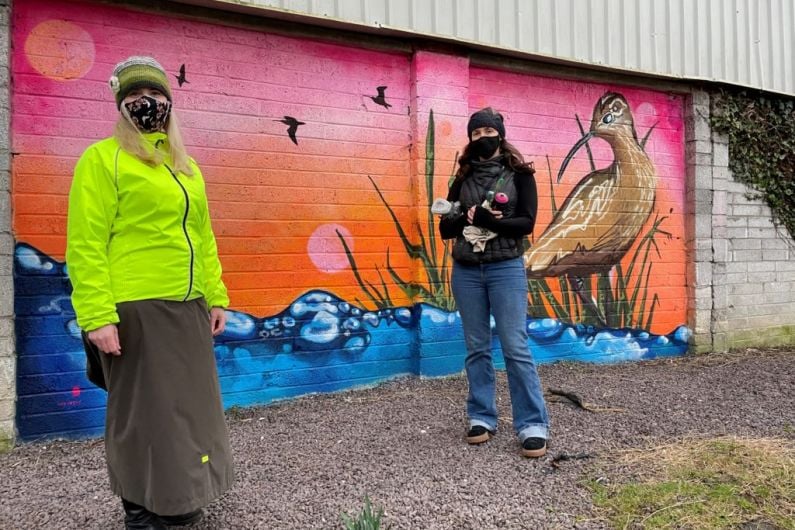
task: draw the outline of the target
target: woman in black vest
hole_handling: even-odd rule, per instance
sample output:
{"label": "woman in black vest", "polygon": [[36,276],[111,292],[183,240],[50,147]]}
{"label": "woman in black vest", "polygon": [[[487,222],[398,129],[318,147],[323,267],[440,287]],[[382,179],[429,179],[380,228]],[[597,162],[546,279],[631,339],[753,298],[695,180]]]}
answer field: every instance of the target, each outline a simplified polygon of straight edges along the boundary
{"label": "woman in black vest", "polygon": [[448,194],[448,201],[461,204],[440,220],[439,230],[443,239],[454,239],[452,290],[461,315],[467,348],[465,365],[469,386],[467,409],[469,421],[467,443],[479,444],[487,441],[497,430],[497,414],[495,391],[495,374],[492,360],[490,315],[493,315],[505,360],[512,405],[513,425],[521,443],[523,456],[539,457],[545,454],[549,420],[536,368],[527,344],[527,281],[522,256],[526,248],[526,236],[533,231],[537,208],[537,198],[534,170],[514,147],[505,140],[505,129],[502,116],[491,108],[485,108],[471,115],[468,125],[469,142],[459,160],[460,166]]}

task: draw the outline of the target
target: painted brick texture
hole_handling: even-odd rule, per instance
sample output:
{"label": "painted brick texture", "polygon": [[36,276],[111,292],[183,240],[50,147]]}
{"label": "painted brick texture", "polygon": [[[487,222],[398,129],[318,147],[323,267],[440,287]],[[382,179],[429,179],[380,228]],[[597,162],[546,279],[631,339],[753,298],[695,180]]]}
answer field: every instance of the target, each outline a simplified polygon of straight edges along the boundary
{"label": "painted brick texture", "polygon": [[[505,114],[508,138],[535,166],[540,201],[535,237],[539,238],[554,221],[554,212],[582,185],[596,198],[579,208],[604,221],[571,226],[567,239],[581,240],[584,254],[603,241],[593,233],[604,228],[607,238],[626,229],[621,215],[638,206],[626,200],[610,203],[587,174],[601,171],[619,186],[637,167],[633,163],[611,170],[621,152],[602,137],[590,141],[593,169],[585,149],[575,155],[558,185],[556,177],[567,153],[587,129],[612,123],[593,110],[608,92],[620,94],[627,108],[604,110],[622,119],[622,138],[645,143],[639,154],[654,170],[653,195],[624,256],[581,278],[578,294],[556,276],[534,280],[527,328],[531,349],[540,363],[562,359],[611,362],[680,354],[688,348],[689,275],[709,284],[710,265],[687,268],[687,253],[711,237],[711,224],[687,227],[687,196],[702,191],[685,178],[685,98],[657,91],[499,71],[470,64],[469,58],[421,50],[406,54],[238,28],[92,3],[18,0],[14,10],[13,96],[13,240],[4,247],[14,257],[16,294],[7,296],[16,311],[18,374],[5,370],[20,389],[16,419],[22,437],[95,435],[102,430],[105,395],[87,383],[63,259],[68,192],[75,160],[89,144],[110,134],[117,112],[106,82],[115,63],[131,54],[153,54],[172,75],[185,63],[189,83],[172,89],[188,148],[204,172],[224,275],[231,294],[230,325],[215,348],[225,405],[251,405],[316,392],[337,391],[411,373],[435,376],[461,371],[465,352],[459,317],[451,308],[447,284],[450,265],[427,208],[432,198],[445,196],[457,155],[465,145],[468,114],[490,104]],[[712,155],[708,139],[694,138],[686,156]],[[300,120],[295,143],[288,137],[284,116]],[[373,99],[384,85],[387,108]],[[597,217],[602,208],[613,208],[615,217]],[[497,364],[503,363],[494,339]]]}

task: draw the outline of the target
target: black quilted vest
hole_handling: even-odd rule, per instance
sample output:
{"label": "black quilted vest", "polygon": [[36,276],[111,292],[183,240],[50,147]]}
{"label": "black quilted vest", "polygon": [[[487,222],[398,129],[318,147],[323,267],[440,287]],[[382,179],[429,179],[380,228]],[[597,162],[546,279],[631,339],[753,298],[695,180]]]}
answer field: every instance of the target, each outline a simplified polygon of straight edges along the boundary
{"label": "black quilted vest", "polygon": [[[504,219],[514,217],[517,205],[518,195],[514,180],[514,172],[505,164],[503,156],[498,158],[482,162],[472,162],[470,173],[463,181],[459,197],[463,213],[467,211],[472,205],[481,205],[486,198],[489,191],[502,192],[508,196],[508,203],[501,205],[492,200],[493,209],[498,209],[503,212]],[[525,237],[517,238],[498,236],[488,241],[483,252],[474,252],[471,244],[467,242],[463,235],[459,235],[455,241],[452,253],[454,259],[462,264],[474,265],[501,261],[521,256],[525,250]],[[506,176],[499,188],[495,190],[495,185],[501,174]]]}

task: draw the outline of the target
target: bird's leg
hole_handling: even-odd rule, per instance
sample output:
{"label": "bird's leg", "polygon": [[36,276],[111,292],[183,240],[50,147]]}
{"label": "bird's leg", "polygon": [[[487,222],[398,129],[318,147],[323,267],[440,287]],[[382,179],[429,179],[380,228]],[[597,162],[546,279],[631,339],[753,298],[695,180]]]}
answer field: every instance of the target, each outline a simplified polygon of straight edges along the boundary
{"label": "bird's leg", "polygon": [[582,278],[578,276],[567,276],[567,277],[572,289],[580,299],[584,308],[594,315],[600,322],[602,326],[607,327],[607,323],[605,319],[591,295],[591,293],[586,293],[584,289],[584,282]]}
{"label": "bird's leg", "polygon": [[610,281],[610,269],[598,272],[597,288],[599,299],[603,301],[604,313],[605,318],[609,327],[614,328],[620,326],[620,322],[618,322],[618,316],[615,312],[615,302]]}

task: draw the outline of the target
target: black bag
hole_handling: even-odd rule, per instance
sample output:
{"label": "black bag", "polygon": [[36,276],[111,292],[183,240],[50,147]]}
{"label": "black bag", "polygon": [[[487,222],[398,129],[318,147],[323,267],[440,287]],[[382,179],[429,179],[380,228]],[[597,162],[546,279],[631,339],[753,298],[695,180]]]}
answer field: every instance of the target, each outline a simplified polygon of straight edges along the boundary
{"label": "black bag", "polygon": [[107,391],[107,388],[101,361],[102,352],[89,340],[87,334],[81,331],[83,344],[86,355],[86,375],[88,380],[95,385],[100,388]]}

